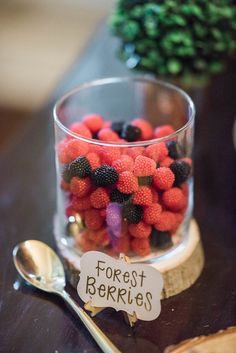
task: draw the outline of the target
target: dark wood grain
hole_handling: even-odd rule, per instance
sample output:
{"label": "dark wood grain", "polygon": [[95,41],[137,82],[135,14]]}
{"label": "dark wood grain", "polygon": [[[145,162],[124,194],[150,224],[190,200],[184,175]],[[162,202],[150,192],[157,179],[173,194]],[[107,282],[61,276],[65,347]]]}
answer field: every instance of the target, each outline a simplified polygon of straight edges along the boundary
{"label": "dark wood grain", "polygon": [[[55,248],[52,226],[56,198],[55,185],[53,123],[51,113],[52,105],[55,99],[70,88],[84,81],[104,76],[127,75],[127,70],[114,57],[116,42],[109,37],[106,31],[102,27],[82,58],[76,62],[55,91],[49,104],[37,114],[24,131],[1,157],[0,189],[1,193],[0,204],[1,217],[0,224],[0,352],[4,353],[8,352],[29,353],[34,352],[57,353],[100,352],[98,348],[77,318],[71,313],[60,299],[40,292],[23,283],[17,275],[12,262],[12,248],[19,242],[26,239],[41,239]],[[123,352],[162,352],[166,346],[197,335],[212,333],[218,330],[236,324],[236,201],[235,180],[236,182],[235,153],[232,142],[232,127],[236,112],[236,65],[232,62],[225,73],[214,79],[211,86],[203,97],[205,104],[197,118],[195,152],[195,214],[200,226],[206,255],[206,265],[200,278],[190,289],[172,298],[163,301],[161,316],[153,322],[139,322],[133,330],[127,327],[120,314],[109,309],[94,320]],[[78,300],[74,289],[67,287],[73,296]]]}

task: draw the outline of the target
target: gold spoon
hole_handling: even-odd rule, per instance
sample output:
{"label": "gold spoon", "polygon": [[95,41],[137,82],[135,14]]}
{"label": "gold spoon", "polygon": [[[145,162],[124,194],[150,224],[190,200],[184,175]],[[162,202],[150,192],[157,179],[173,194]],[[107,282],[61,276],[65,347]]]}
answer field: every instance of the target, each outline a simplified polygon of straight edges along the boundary
{"label": "gold spoon", "polygon": [[18,271],[23,278],[32,285],[44,291],[56,294],[62,297],[77,314],[104,353],[121,353],[105,335],[87,314],[70,296],[64,289],[66,281],[65,280],[65,275],[63,266],[59,258],[53,250],[44,243],[36,240],[28,240],[21,243],[14,248],[13,253],[13,258],[15,266]]}

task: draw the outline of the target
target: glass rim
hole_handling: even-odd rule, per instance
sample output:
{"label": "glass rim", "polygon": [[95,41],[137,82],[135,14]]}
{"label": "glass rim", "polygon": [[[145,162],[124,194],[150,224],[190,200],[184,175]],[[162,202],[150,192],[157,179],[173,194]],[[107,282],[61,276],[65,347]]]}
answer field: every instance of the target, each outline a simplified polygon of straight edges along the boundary
{"label": "glass rim", "polygon": [[[130,77],[124,76],[122,77],[110,77],[98,79],[86,82],[78,86],[64,94],[61,98],[57,100],[53,108],[53,115],[54,121],[60,129],[64,131],[65,133],[78,139],[85,142],[95,144],[95,145],[115,147],[144,147],[151,144],[158,143],[165,141],[168,139],[172,139],[178,135],[183,131],[187,130],[194,120],[196,111],[195,110],[195,106],[191,98],[185,91],[178,87],[170,83],[157,79],[140,76]],[[83,90],[96,86],[108,84],[120,83],[122,82],[140,82],[148,84],[159,85],[176,91],[189,103],[190,113],[188,121],[182,126],[178,129],[172,133],[159,138],[150,139],[150,140],[122,143],[109,141],[111,142],[85,137],[74,132],[65,126],[59,119],[58,110],[65,100],[71,96]]]}

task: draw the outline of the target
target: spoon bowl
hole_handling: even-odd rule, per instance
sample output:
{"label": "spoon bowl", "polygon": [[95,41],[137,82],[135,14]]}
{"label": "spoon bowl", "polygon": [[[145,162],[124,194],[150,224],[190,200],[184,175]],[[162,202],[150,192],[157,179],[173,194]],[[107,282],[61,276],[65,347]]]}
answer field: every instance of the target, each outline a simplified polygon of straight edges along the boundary
{"label": "spoon bowl", "polygon": [[59,258],[53,250],[49,246],[42,242],[35,240],[28,240],[21,243],[16,246],[13,251],[13,260],[16,268],[22,277],[30,284],[44,291],[56,294],[62,297],[70,306],[74,310],[95,340],[104,353],[121,353],[105,335],[87,314],[70,296],[64,289],[66,282],[64,268]]}
{"label": "spoon bowl", "polygon": [[49,292],[55,292],[55,293],[59,290],[63,290],[65,286],[65,274],[63,266],[59,258],[53,250],[47,245],[39,241],[35,240],[28,240],[16,246],[13,251],[13,258],[15,266],[22,277],[28,282],[34,286],[42,290]]}

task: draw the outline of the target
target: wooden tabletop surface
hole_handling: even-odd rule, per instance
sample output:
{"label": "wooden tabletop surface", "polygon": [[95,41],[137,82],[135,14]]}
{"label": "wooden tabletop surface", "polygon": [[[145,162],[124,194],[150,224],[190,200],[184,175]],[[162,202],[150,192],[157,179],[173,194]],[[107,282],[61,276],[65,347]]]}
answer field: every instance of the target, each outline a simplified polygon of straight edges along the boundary
{"label": "wooden tabletop surface", "polygon": [[[69,89],[84,81],[105,76],[127,75],[127,69],[113,57],[117,42],[110,38],[105,29],[101,27],[82,57],[78,59],[54,92],[49,104],[33,117],[31,122],[18,136],[10,148],[2,152],[0,159],[0,298],[0,353],[29,353],[33,352],[58,353],[99,352],[99,349],[80,322],[59,298],[45,294],[25,284],[18,276],[12,262],[12,249],[18,242],[28,239],[38,239],[44,241],[55,248],[53,236],[53,219],[56,196],[55,184],[53,124],[51,110],[55,99]],[[195,216],[200,226],[206,258],[206,263],[201,277],[191,288],[180,294],[162,302],[162,312],[157,320],[150,322],[140,322],[132,329],[126,326],[121,314],[108,309],[96,318],[96,322],[122,352],[161,352],[169,345],[194,336],[212,333],[236,324],[236,161],[232,138],[232,130],[236,112],[236,63],[230,63],[226,72],[213,80],[210,88],[197,98],[201,103],[196,122],[195,159]],[[76,292],[68,286],[70,293],[78,301]]]}

